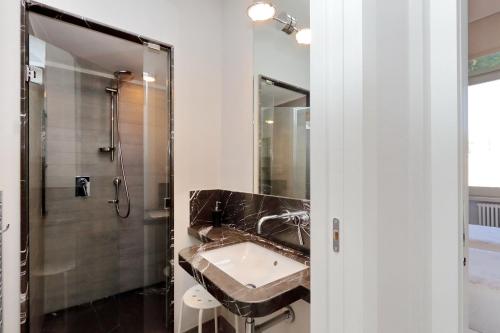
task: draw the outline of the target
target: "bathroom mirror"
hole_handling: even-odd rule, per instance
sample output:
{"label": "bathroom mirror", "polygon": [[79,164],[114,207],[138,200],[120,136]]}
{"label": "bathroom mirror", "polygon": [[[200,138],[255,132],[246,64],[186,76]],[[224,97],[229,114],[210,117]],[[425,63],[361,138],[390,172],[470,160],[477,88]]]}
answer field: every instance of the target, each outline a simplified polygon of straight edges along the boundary
{"label": "bathroom mirror", "polygon": [[254,64],[254,192],[303,199],[310,199],[310,144],[309,47],[310,41],[309,18],[309,0],[280,0],[272,2],[273,11],[266,17],[252,16],[251,5],[248,16],[253,20]]}

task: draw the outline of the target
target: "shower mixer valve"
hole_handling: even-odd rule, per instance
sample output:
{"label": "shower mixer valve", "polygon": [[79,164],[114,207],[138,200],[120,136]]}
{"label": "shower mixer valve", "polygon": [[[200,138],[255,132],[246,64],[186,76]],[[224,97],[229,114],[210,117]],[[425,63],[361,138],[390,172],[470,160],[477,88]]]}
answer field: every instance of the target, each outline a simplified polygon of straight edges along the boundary
{"label": "shower mixer valve", "polygon": [[89,197],[90,195],[90,177],[86,176],[76,176],[75,179],[75,196],[78,197]]}

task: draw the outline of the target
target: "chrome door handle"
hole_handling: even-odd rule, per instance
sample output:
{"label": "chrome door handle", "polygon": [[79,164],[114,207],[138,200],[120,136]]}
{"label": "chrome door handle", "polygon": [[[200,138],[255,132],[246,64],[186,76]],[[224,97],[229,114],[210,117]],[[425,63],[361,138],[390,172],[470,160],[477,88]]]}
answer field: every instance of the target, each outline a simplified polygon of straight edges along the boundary
{"label": "chrome door handle", "polygon": [[337,218],[333,218],[333,233],[332,237],[333,241],[333,251],[338,253],[340,250],[340,229],[339,224],[340,226],[340,220]]}

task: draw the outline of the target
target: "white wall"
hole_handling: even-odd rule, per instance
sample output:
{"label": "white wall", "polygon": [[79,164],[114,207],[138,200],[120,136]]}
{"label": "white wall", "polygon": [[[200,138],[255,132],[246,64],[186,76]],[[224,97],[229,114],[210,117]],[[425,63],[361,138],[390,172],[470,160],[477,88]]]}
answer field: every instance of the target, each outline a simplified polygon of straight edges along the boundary
{"label": "white wall", "polygon": [[[175,254],[176,262],[178,250],[191,244],[186,229],[188,225],[188,190],[219,187],[220,161],[222,90],[221,26],[222,14],[220,1],[172,0],[167,1],[151,0],[142,1],[124,0],[119,3],[95,0],[85,1],[47,0],[42,2],[69,12],[84,16],[117,28],[144,35],[175,46],[174,101],[175,123]],[[0,155],[3,161],[0,174],[0,189],[4,190],[4,215],[11,228],[3,243],[5,283],[5,332],[18,332],[19,312],[19,168],[19,1],[0,1],[0,40],[5,47],[1,51],[3,74],[0,78],[1,109],[0,134]],[[176,316],[180,298],[185,289],[194,282],[176,263],[175,268],[175,280]],[[190,326],[186,319],[186,327]]]}
{"label": "white wall", "polygon": [[[281,31],[283,24],[273,21],[255,23],[254,36],[254,75],[263,75],[309,90],[310,83],[309,66],[310,68],[309,51],[309,46],[297,44],[295,34],[287,35]],[[277,16],[284,11],[296,18],[297,22],[297,29],[309,27],[309,0],[278,0],[272,2],[276,8]]]}
{"label": "white wall", "polygon": [[2,253],[2,265],[4,304],[4,332],[17,332],[19,325],[19,292],[20,288],[19,279],[19,265],[20,233],[19,228],[20,210],[19,191],[20,187],[19,178],[20,163],[19,158],[20,137],[19,128],[20,96],[19,91],[20,83],[19,58],[20,34],[19,30],[20,10],[18,1],[0,1],[0,42],[3,46],[0,55],[0,61],[3,73],[0,77],[0,154],[2,161],[0,165],[0,191],[3,191],[3,214],[4,222],[11,225],[10,230],[3,236]]}
{"label": "white wall", "polygon": [[224,95],[221,122],[221,188],[246,192],[253,192],[253,60],[253,26],[246,13],[247,8],[253,0],[223,0],[223,26],[227,29],[223,29],[223,91]]}
{"label": "white wall", "polygon": [[[289,59],[296,59],[292,66],[288,63],[281,62],[275,56],[284,50],[272,44],[269,49],[273,54],[262,55],[269,60],[268,65],[259,69],[256,58],[254,62],[254,26],[245,12],[253,0],[223,0],[223,48],[223,104],[221,120],[221,169],[220,182],[222,188],[246,192],[253,192],[253,158],[254,154],[253,121],[253,86],[254,74],[264,74],[302,87],[309,88],[309,60],[308,53],[298,52],[304,49],[297,48],[294,36],[287,36],[270,24],[269,28],[273,33],[273,38],[264,38],[267,42],[280,40],[288,45]],[[266,331],[270,333],[281,333],[290,332],[305,333],[309,331],[310,305],[303,301],[299,301],[293,304],[297,317],[294,324],[282,323]],[[303,72],[291,69],[299,65]],[[268,318],[256,319],[257,324]],[[240,320],[240,332],[243,328],[243,320]],[[228,321],[232,323],[232,316],[227,316]],[[281,1],[291,4],[295,0]],[[273,2],[276,7],[280,8],[279,3]],[[290,9],[295,12],[299,10]]]}
{"label": "white wall", "polygon": [[500,3],[495,1],[487,0],[470,0],[469,3],[469,23],[487,17],[500,11]]}

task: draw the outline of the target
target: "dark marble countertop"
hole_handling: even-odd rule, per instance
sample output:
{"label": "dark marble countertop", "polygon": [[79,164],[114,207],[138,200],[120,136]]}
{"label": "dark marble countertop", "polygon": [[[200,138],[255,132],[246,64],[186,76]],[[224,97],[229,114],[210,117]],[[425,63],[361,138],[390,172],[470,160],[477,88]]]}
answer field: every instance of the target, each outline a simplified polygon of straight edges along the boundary
{"label": "dark marble countertop", "polygon": [[300,299],[309,301],[310,293],[310,270],[306,269],[263,286],[254,289],[244,286],[203,258],[198,253],[246,241],[250,241],[309,266],[309,257],[298,251],[246,232],[226,227],[213,227],[209,225],[193,225],[188,228],[188,234],[206,243],[184,249],[179,252],[179,265],[191,275],[228,309],[232,312],[243,317],[260,317],[268,315]]}

